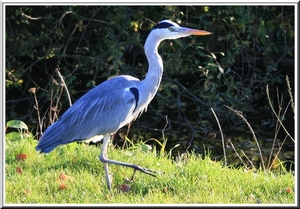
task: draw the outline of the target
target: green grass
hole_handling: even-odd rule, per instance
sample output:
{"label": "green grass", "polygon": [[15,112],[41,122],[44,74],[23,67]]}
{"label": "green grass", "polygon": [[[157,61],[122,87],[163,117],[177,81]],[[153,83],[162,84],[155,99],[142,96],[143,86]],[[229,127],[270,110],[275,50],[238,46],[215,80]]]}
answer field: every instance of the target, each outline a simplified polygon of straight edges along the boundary
{"label": "green grass", "polygon": [[[110,173],[113,174],[112,194],[107,189],[103,165],[98,159],[101,148],[84,144],[74,143],[54,149],[51,153],[45,155],[34,151],[37,141],[30,138],[15,140],[6,140],[5,157],[5,204],[46,204],[50,203],[61,204],[178,204],[218,204],[222,203],[233,204],[295,204],[295,177],[289,173],[281,174],[245,171],[241,169],[234,169],[222,166],[220,162],[211,161],[208,157],[201,159],[192,154],[188,155],[185,161],[175,162],[163,156],[158,156],[153,152],[145,152],[138,148],[130,150],[120,150],[109,146],[108,154],[111,159],[138,164],[144,167],[162,172],[164,173],[155,178],[138,171],[129,192],[123,193],[119,191],[119,187],[123,184],[126,177],[130,178],[133,172],[130,168],[114,165],[109,165]],[[16,157],[20,153],[27,154],[26,159],[19,161]],[[64,181],[58,178],[63,173],[71,177]],[[63,184],[66,188],[59,188]]]}

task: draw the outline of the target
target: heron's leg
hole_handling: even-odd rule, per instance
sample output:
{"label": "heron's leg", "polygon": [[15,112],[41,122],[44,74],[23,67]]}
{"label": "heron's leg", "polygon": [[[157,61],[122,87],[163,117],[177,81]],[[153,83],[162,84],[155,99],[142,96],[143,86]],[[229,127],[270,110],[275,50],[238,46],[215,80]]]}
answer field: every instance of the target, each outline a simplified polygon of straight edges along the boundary
{"label": "heron's leg", "polygon": [[108,189],[111,191],[112,190],[111,185],[112,179],[111,179],[109,174],[108,163],[103,160],[104,159],[108,159],[107,154],[107,147],[110,139],[110,135],[105,135],[103,141],[102,149],[101,153],[99,157],[100,161],[102,161],[104,163],[104,167],[106,178]]}
{"label": "heron's leg", "polygon": [[136,170],[138,170],[142,172],[155,177],[156,176],[152,173],[159,173],[159,172],[152,170],[144,168],[140,166],[134,164],[126,163],[118,161],[108,159],[107,152],[107,148],[110,137],[110,135],[105,135],[103,140],[102,151],[99,157],[100,161],[104,163],[104,166],[106,174],[107,183],[109,188],[111,188],[110,176],[109,175],[108,171],[108,167],[107,163],[119,165],[133,168],[135,170],[134,173],[134,174],[131,179],[134,177]]}
{"label": "heron's leg", "polygon": [[134,170],[134,172],[131,178],[130,177],[130,182],[133,182],[134,178],[135,175],[137,170]]}

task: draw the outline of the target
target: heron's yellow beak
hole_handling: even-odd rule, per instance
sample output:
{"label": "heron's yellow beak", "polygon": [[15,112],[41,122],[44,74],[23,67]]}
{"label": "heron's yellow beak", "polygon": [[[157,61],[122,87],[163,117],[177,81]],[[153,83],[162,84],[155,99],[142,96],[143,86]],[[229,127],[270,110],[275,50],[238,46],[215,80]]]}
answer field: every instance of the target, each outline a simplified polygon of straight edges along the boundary
{"label": "heron's yellow beak", "polygon": [[195,29],[187,28],[183,27],[179,27],[177,28],[173,28],[173,31],[176,32],[181,33],[185,33],[191,35],[210,35],[211,33],[207,31]]}
{"label": "heron's yellow beak", "polygon": [[207,31],[195,29],[188,29],[187,32],[188,33],[192,35],[210,35],[211,33]]}

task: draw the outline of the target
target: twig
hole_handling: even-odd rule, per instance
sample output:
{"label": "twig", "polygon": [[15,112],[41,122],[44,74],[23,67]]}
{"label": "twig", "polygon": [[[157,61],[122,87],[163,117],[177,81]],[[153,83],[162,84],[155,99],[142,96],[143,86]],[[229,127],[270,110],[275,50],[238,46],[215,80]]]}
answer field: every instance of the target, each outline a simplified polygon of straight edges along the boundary
{"label": "twig", "polygon": [[[87,19],[88,20],[88,24],[87,22],[86,27],[82,34],[81,39],[80,39],[77,47],[80,48],[80,45],[83,38],[89,25],[90,25],[91,21],[96,21],[94,18],[95,16],[99,11],[102,7],[99,7],[95,13],[93,14],[91,18]],[[103,21],[100,23],[104,23],[108,24],[108,23]],[[75,15],[73,12],[73,15],[78,17],[78,15]],[[87,18],[81,17],[82,19],[86,19]]]}
{"label": "twig", "polygon": [[191,124],[186,117],[184,118],[183,118],[186,122],[192,131],[192,135],[187,148],[185,149],[188,149],[192,144],[194,139],[195,133],[196,132],[192,125]]}
{"label": "twig", "polygon": [[[36,94],[37,89],[34,87],[32,88],[31,89],[30,87],[29,92],[33,93],[35,101],[35,105],[34,108],[35,108],[37,112],[38,120],[39,130],[42,131],[42,125],[40,115],[38,103],[37,99]],[[37,131],[38,133],[38,130]]]}
{"label": "twig", "polygon": [[[64,88],[62,84],[60,91],[58,89],[57,91],[57,95],[59,95],[57,98],[55,107],[54,111],[55,109],[56,120],[58,117],[58,116],[57,112],[60,99],[62,97],[63,89]],[[52,109],[52,106],[51,107]]]}
{"label": "twig", "polygon": [[294,49],[294,46],[292,47],[285,52],[277,61],[277,62],[272,65],[267,72],[264,78],[262,79],[261,80],[254,88],[255,89],[257,89],[260,84],[270,75],[273,70],[274,67],[278,65],[278,64],[284,57],[285,56],[292,50]]}
{"label": "twig", "polygon": [[275,116],[282,127],[286,133],[291,139],[291,140],[295,142],[295,140],[293,138],[286,129],[282,122],[276,113],[273,107],[272,103],[270,99],[268,86],[267,84],[266,89],[267,97],[271,108]]}
{"label": "twig", "polygon": [[[126,137],[130,136],[129,135],[130,129],[132,124],[132,120],[128,125],[127,128]],[[122,146],[122,149],[125,149],[125,145],[127,145],[127,140],[125,139]]]}
{"label": "twig", "polygon": [[170,80],[174,83],[175,83],[185,91],[197,102],[205,106],[209,106],[210,105],[206,102],[204,102],[201,100],[195,95],[187,89],[179,82],[175,80]]}
{"label": "twig", "polygon": [[212,107],[211,110],[213,113],[215,117],[220,131],[222,142],[224,156],[225,166],[227,165],[226,154],[225,143],[223,134],[222,129],[220,125],[219,121]]}
{"label": "twig", "polygon": [[[268,168],[270,170],[273,166],[276,160],[276,159],[280,153],[281,150],[287,138],[287,137],[286,135],[278,150],[274,157],[273,161],[272,162]],[[271,156],[270,157],[271,159]]]}
{"label": "twig", "polygon": [[[274,149],[275,147],[276,141],[280,128],[281,125],[279,124],[278,120],[276,120],[276,124],[275,128],[274,139],[272,145],[272,146],[269,157],[267,166],[269,170],[271,162],[271,161],[273,154]],[[282,114],[281,113],[282,107],[281,108],[282,99],[281,97],[281,102],[279,101],[278,88],[277,89],[277,95],[278,107],[279,111],[278,109],[278,115]],[[283,115],[284,117],[284,114]]]}
{"label": "twig", "polygon": [[53,117],[52,114],[52,107],[53,99],[52,101],[53,95],[53,89],[51,89],[51,93],[50,98],[51,98],[50,102],[49,115],[49,120],[50,124],[54,123]]}
{"label": "twig", "polygon": [[[56,102],[53,106],[54,101],[53,96],[54,98],[53,93],[53,89],[51,89],[51,96],[49,112],[49,120],[50,124],[53,124],[58,118],[58,105],[63,92],[63,87],[64,89],[63,85],[59,85],[55,80],[53,80],[55,84],[56,85],[60,87],[61,88],[56,88],[56,92],[58,92],[54,95],[58,95],[56,99]],[[52,114],[53,112],[53,116]]]}
{"label": "twig", "polygon": [[166,117],[166,123],[163,129],[162,130],[162,136],[164,140],[165,140],[164,130],[165,132],[167,125],[168,127],[168,117],[166,114],[165,119]]}
{"label": "twig", "polygon": [[235,152],[238,157],[245,167],[246,169],[247,167],[247,166],[243,161],[243,160],[238,153],[235,148],[231,141],[231,140],[226,141],[229,142],[231,146]]}
{"label": "twig", "polygon": [[180,97],[181,99],[181,93],[177,88],[177,97],[176,101],[178,110],[178,115],[180,118],[181,119],[185,121],[190,129],[191,129],[192,133],[192,135],[187,148],[185,149],[189,149],[193,142],[196,131],[195,130],[187,118],[181,107],[181,103],[182,104]]}
{"label": "twig", "polygon": [[264,172],[266,172],[263,158],[261,150],[257,139],[253,130],[251,126],[245,118],[240,111],[234,110],[228,106],[226,104],[225,107],[226,107],[237,114],[239,117],[243,119],[243,120],[247,125],[250,130],[257,145],[260,155],[261,161],[262,161],[262,165]]}
{"label": "twig", "polygon": [[[281,125],[280,125],[278,120],[276,120],[276,126],[275,130],[274,139],[272,144],[272,148],[270,154],[268,164],[268,168],[269,170],[272,166],[274,162],[274,159],[271,164],[271,162],[276,141],[277,137],[278,136]],[[284,111],[281,115],[281,110],[283,109],[281,104],[283,104],[283,95],[281,98],[281,102],[279,102],[278,88],[277,87],[277,92],[278,104],[279,110],[277,115],[280,115],[282,119],[285,116],[289,106],[291,102],[292,101],[289,101]],[[278,151],[276,155],[277,157],[282,147],[282,144]],[[286,135],[284,142],[283,140],[283,144],[284,143],[287,137]]]}
{"label": "twig", "polygon": [[[287,74],[286,76],[286,80],[288,88],[289,96],[290,96],[291,106],[293,110],[294,114],[295,113],[294,104],[293,97],[290,84],[289,79]],[[295,119],[295,116],[294,117]]]}
{"label": "twig", "polygon": [[64,80],[62,75],[60,73],[58,68],[55,69],[55,70],[59,77],[60,77],[62,84],[63,82],[63,87],[65,88],[69,102],[69,105],[72,106],[72,104],[69,92]]}
{"label": "twig", "polygon": [[253,168],[255,167],[251,161],[244,152],[242,149],[241,151],[246,158]]}

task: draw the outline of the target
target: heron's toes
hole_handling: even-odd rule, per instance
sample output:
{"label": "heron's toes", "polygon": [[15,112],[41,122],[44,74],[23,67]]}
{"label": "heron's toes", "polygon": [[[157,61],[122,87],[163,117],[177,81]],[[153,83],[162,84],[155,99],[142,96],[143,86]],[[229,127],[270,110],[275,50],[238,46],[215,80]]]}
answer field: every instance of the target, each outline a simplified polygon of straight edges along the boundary
{"label": "heron's toes", "polygon": [[162,172],[160,172],[153,170],[138,166],[137,167],[135,170],[138,170],[149,175],[156,177],[157,176],[152,173],[162,174],[160,173]]}

